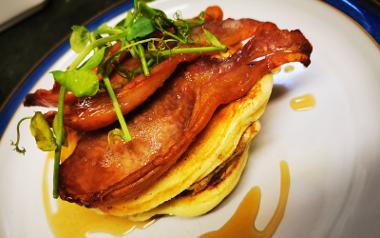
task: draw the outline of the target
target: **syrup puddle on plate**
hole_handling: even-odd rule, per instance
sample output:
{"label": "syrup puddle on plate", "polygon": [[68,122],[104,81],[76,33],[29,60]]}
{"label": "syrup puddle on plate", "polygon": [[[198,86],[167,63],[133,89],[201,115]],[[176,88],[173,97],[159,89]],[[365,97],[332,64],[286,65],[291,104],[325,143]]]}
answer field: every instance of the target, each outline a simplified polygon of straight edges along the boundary
{"label": "syrup puddle on plate", "polygon": [[292,98],[290,102],[290,106],[293,110],[298,111],[302,111],[309,110],[315,107],[316,103],[316,101],[315,97],[311,94],[306,94]]}
{"label": "syrup puddle on plate", "polygon": [[281,187],[279,201],[275,212],[266,227],[261,231],[256,228],[255,224],[260,205],[261,195],[260,188],[256,186],[251,189],[245,197],[234,214],[228,222],[218,230],[207,233],[201,236],[201,238],[229,238],[233,237],[246,238],[263,238],[272,237],[280,224],[284,215],[287,203],[290,186],[290,175],[287,162],[281,161],[280,165],[281,173]]}
{"label": "syrup puddle on plate", "polygon": [[284,71],[287,73],[293,72],[295,69],[296,68],[292,65],[287,65],[286,67],[285,65]]}
{"label": "syrup puddle on plate", "polygon": [[[141,222],[132,222],[124,218],[101,214],[93,209],[82,207],[76,204],[67,202],[60,199],[54,200],[58,208],[54,212],[51,203],[51,195],[48,188],[48,171],[50,159],[47,159],[44,168],[43,177],[45,178],[43,182],[43,202],[48,223],[55,237],[60,238],[85,238],[90,234],[99,232],[111,234],[117,237],[121,237],[135,228],[146,228],[155,221]],[[260,188],[256,186],[251,189],[242,201],[235,213],[227,223],[217,231],[207,233],[201,236],[203,238],[215,238],[213,237],[224,238],[236,237],[243,238],[262,238],[271,237],[279,226],[284,215],[287,203],[290,186],[290,178],[288,165],[285,161],[281,161],[280,165],[281,171],[281,188],[279,201],[275,212],[267,226],[261,231],[254,226],[260,206],[261,195]]]}
{"label": "syrup puddle on plate", "polygon": [[43,178],[44,178],[43,185],[43,200],[46,217],[49,225],[56,238],[85,238],[90,234],[99,232],[111,234],[117,237],[121,237],[135,228],[144,228],[150,225],[154,221],[146,222],[132,222],[126,219],[109,215],[104,215],[97,212],[93,209],[89,209],[75,204],[64,201],[60,199],[54,200],[57,206],[56,212],[55,210],[54,212],[51,204],[51,195],[48,188],[48,171],[50,159],[47,159],[45,164]]}
{"label": "syrup puddle on plate", "polygon": [[290,73],[294,71],[295,70],[295,66],[291,65],[288,65],[284,66],[280,66],[272,70],[271,72],[273,75],[276,74],[280,73],[282,70],[286,73]]}

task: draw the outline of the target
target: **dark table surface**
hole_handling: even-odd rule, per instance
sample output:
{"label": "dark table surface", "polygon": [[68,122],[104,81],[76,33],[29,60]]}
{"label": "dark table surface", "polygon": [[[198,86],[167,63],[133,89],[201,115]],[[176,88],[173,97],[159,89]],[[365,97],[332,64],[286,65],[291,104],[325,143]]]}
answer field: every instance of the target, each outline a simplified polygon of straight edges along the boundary
{"label": "dark table surface", "polygon": [[[10,28],[0,33],[0,50],[1,54],[0,61],[1,72],[0,77],[1,81],[0,94],[0,106],[5,100],[17,86],[24,76],[52,47],[56,45],[66,36],[70,33],[71,26],[75,24],[82,24],[110,6],[120,4],[121,0],[49,0],[42,10]],[[350,0],[357,5],[366,7],[370,14],[374,14],[380,17],[380,7],[379,0]],[[334,5],[345,4],[344,0],[326,0]]]}
{"label": "dark table surface", "polygon": [[70,33],[72,25],[83,24],[102,11],[114,5],[123,2],[119,0],[49,0],[42,10],[20,22],[12,27],[0,33],[0,50],[1,54],[0,61],[1,72],[0,77],[1,81],[0,94],[0,105],[4,102],[7,97],[22,79],[25,74],[52,48]]}

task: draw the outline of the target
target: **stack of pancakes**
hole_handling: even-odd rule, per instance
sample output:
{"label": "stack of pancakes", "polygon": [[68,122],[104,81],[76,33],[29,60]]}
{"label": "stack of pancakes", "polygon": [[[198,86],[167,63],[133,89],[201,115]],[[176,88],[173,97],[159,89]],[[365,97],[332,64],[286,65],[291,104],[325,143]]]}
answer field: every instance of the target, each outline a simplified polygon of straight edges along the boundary
{"label": "stack of pancakes", "polygon": [[[174,55],[152,68],[150,77],[138,76],[118,90],[119,96],[127,98],[125,105],[128,110],[124,111],[129,130],[133,138],[129,143],[115,138],[110,140],[110,133],[118,124],[107,124],[116,118],[108,95],[100,94],[90,98],[80,99],[75,103],[79,108],[74,117],[80,125],[94,124],[98,130],[81,130],[81,137],[72,154],[60,165],[59,184],[59,198],[91,208],[95,208],[109,214],[125,217],[131,220],[142,221],[157,215],[197,216],[206,213],[215,207],[234,189],[240,178],[247,160],[250,142],[260,129],[258,120],[263,113],[270,96],[273,85],[270,73],[281,65],[292,62],[299,62],[306,66],[310,65],[311,44],[299,30],[281,30],[273,23],[244,18],[239,20],[228,19],[212,22],[213,33],[221,37],[231,50],[237,47],[232,55],[221,59],[208,55]],[[242,39],[250,39],[242,46]],[[129,108],[133,101],[135,106]],[[102,108],[111,113],[107,114]],[[84,109],[80,105],[87,105]]]}
{"label": "stack of pancakes", "polygon": [[134,199],[119,202],[107,206],[99,207],[102,211],[113,215],[126,217],[131,220],[138,221],[147,220],[157,215],[172,215],[188,217],[197,216],[208,212],[218,205],[234,188],[237,184],[247,161],[250,142],[260,130],[260,124],[258,120],[263,113],[270,96],[273,84],[271,75],[267,75],[260,79],[246,96],[219,109],[206,127],[187,151],[181,158],[163,177]]}

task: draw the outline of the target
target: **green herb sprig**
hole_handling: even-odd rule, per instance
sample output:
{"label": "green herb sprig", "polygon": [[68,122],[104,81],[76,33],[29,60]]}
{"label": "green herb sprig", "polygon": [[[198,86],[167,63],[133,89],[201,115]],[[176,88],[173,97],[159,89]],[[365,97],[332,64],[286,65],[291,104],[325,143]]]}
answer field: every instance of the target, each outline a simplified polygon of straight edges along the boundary
{"label": "green herb sprig", "polygon": [[[124,19],[113,28],[105,24],[98,27],[95,31],[91,32],[84,26],[73,26],[70,41],[71,49],[78,54],[66,71],[57,70],[52,72],[53,78],[60,86],[57,113],[51,126],[41,112],[37,112],[31,117],[26,117],[20,120],[17,126],[17,137],[16,142],[12,142],[18,152],[25,153],[25,149],[20,147],[20,126],[23,121],[30,119],[31,123],[30,128],[38,147],[45,151],[54,151],[53,197],[58,198],[59,173],[61,150],[67,141],[64,125],[64,101],[66,93],[70,91],[77,97],[95,96],[103,84],[109,95],[121,128],[109,131],[109,144],[113,141],[112,137],[116,136],[128,143],[132,138],[109,77],[110,71],[119,69],[122,67],[112,67],[113,64],[118,64],[121,55],[129,52],[131,56],[140,60],[140,67],[122,73],[122,75],[134,75],[142,72],[146,77],[150,77],[150,69],[163,60],[175,54],[203,53],[223,51],[227,49],[213,34],[204,29],[204,33],[208,41],[208,46],[198,46],[191,38],[193,29],[203,25],[205,21],[203,11],[195,18],[187,20],[181,18],[179,12],[174,19],[169,19],[163,11],[149,7],[146,3],[151,1],[145,0],[134,0],[134,10],[130,10]],[[120,42],[122,47],[111,55],[107,52],[115,42]],[[102,80],[98,79],[100,75]]]}
{"label": "green herb sprig", "polygon": [[11,141],[11,145],[14,146],[14,150],[19,153],[24,155],[26,151],[27,150],[23,147],[20,147],[20,129],[21,125],[24,121],[29,120],[32,118],[30,115],[19,120],[18,124],[17,122],[17,126],[16,133],[17,133],[16,137],[16,141]]}

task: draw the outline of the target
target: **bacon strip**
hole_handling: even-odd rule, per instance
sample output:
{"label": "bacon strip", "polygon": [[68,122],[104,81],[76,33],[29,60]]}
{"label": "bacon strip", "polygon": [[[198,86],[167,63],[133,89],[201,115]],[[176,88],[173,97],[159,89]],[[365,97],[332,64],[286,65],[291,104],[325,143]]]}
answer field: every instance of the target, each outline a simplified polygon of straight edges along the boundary
{"label": "bacon strip", "polygon": [[[58,83],[54,83],[53,88],[49,90],[45,89],[39,89],[37,90],[33,93],[26,95],[25,99],[24,100],[24,106],[33,106],[52,107],[56,107],[57,105],[59,94],[59,90],[60,86]],[[77,99],[71,92],[68,92],[65,96],[65,104],[70,104],[74,103]]]}
{"label": "bacon strip", "polygon": [[309,65],[312,47],[300,31],[281,31],[273,23],[263,23],[258,28],[254,37],[241,50],[231,57],[224,60],[214,59],[207,57],[200,58],[183,70],[178,72],[141,108],[130,115],[127,122],[133,138],[132,142],[126,143],[119,141],[109,144],[107,140],[108,130],[85,133],[71,157],[62,164],[60,172],[60,195],[62,199],[90,207],[111,206],[113,202],[134,198],[142,191],[148,187],[170,168],[186,150],[199,133],[206,125],[219,105],[228,103],[245,95],[261,77],[275,68],[285,63],[296,61],[302,62],[305,66]]}
{"label": "bacon strip", "polygon": [[[180,63],[192,61],[202,54],[189,54],[187,55],[175,55],[154,67],[151,72],[151,76],[147,77],[140,75],[135,78],[121,88],[116,90],[117,98],[122,110],[123,114],[127,114],[141,104],[157,90],[169,77],[175,70]],[[79,99],[76,103],[65,108],[65,125],[75,129],[87,131],[102,128],[111,124],[117,120],[112,103],[107,93],[99,93],[95,97]],[[228,19],[224,21],[213,21],[205,24],[205,28],[213,33],[219,38],[221,42],[228,46],[234,45],[252,36],[255,32],[258,26],[263,23],[250,19],[244,19],[238,20]],[[202,29],[193,33],[199,36],[199,44],[207,44]],[[116,74],[112,80],[117,81],[121,76]]]}
{"label": "bacon strip", "polygon": [[[188,62],[198,57],[198,54],[188,54],[184,55],[176,55],[154,67],[151,71],[151,76],[147,78],[143,74],[136,77],[130,82],[126,84],[122,88],[115,90],[122,111],[124,115],[129,112],[141,104],[159,88],[160,88],[175,70],[178,64],[184,62]],[[112,103],[108,94],[105,92],[99,94],[92,98],[86,98],[80,99],[77,103],[65,108],[64,120],[64,124],[75,129],[85,131],[98,129],[109,125],[116,121],[117,119]],[[113,81],[117,81],[114,77]]]}
{"label": "bacon strip", "polygon": [[[24,102],[24,106],[34,106],[53,107],[57,107],[58,101],[59,85],[54,82],[53,88],[48,90],[49,89],[37,89],[34,93],[28,94],[25,98]],[[207,23],[215,21],[223,21],[223,13],[222,9],[218,6],[209,6],[205,11],[205,20]],[[76,102],[77,98],[70,92],[68,92],[65,98],[65,104],[72,104]],[[121,42],[116,42],[111,48],[107,54],[112,55],[115,53],[121,48]],[[110,80],[113,86],[115,81],[117,82],[124,81],[124,78],[117,74],[114,74]],[[126,56],[126,54],[125,54],[120,57],[121,62]],[[53,113],[49,115],[54,115]]]}
{"label": "bacon strip", "polygon": [[[205,24],[204,28],[214,34],[224,45],[228,46],[232,46],[236,44],[253,36],[256,32],[259,26],[266,23],[258,21],[252,19],[244,18],[237,20],[229,18],[222,21],[211,21]],[[203,28],[198,28],[193,31],[192,39],[202,45],[207,44],[207,39],[203,32]]]}

